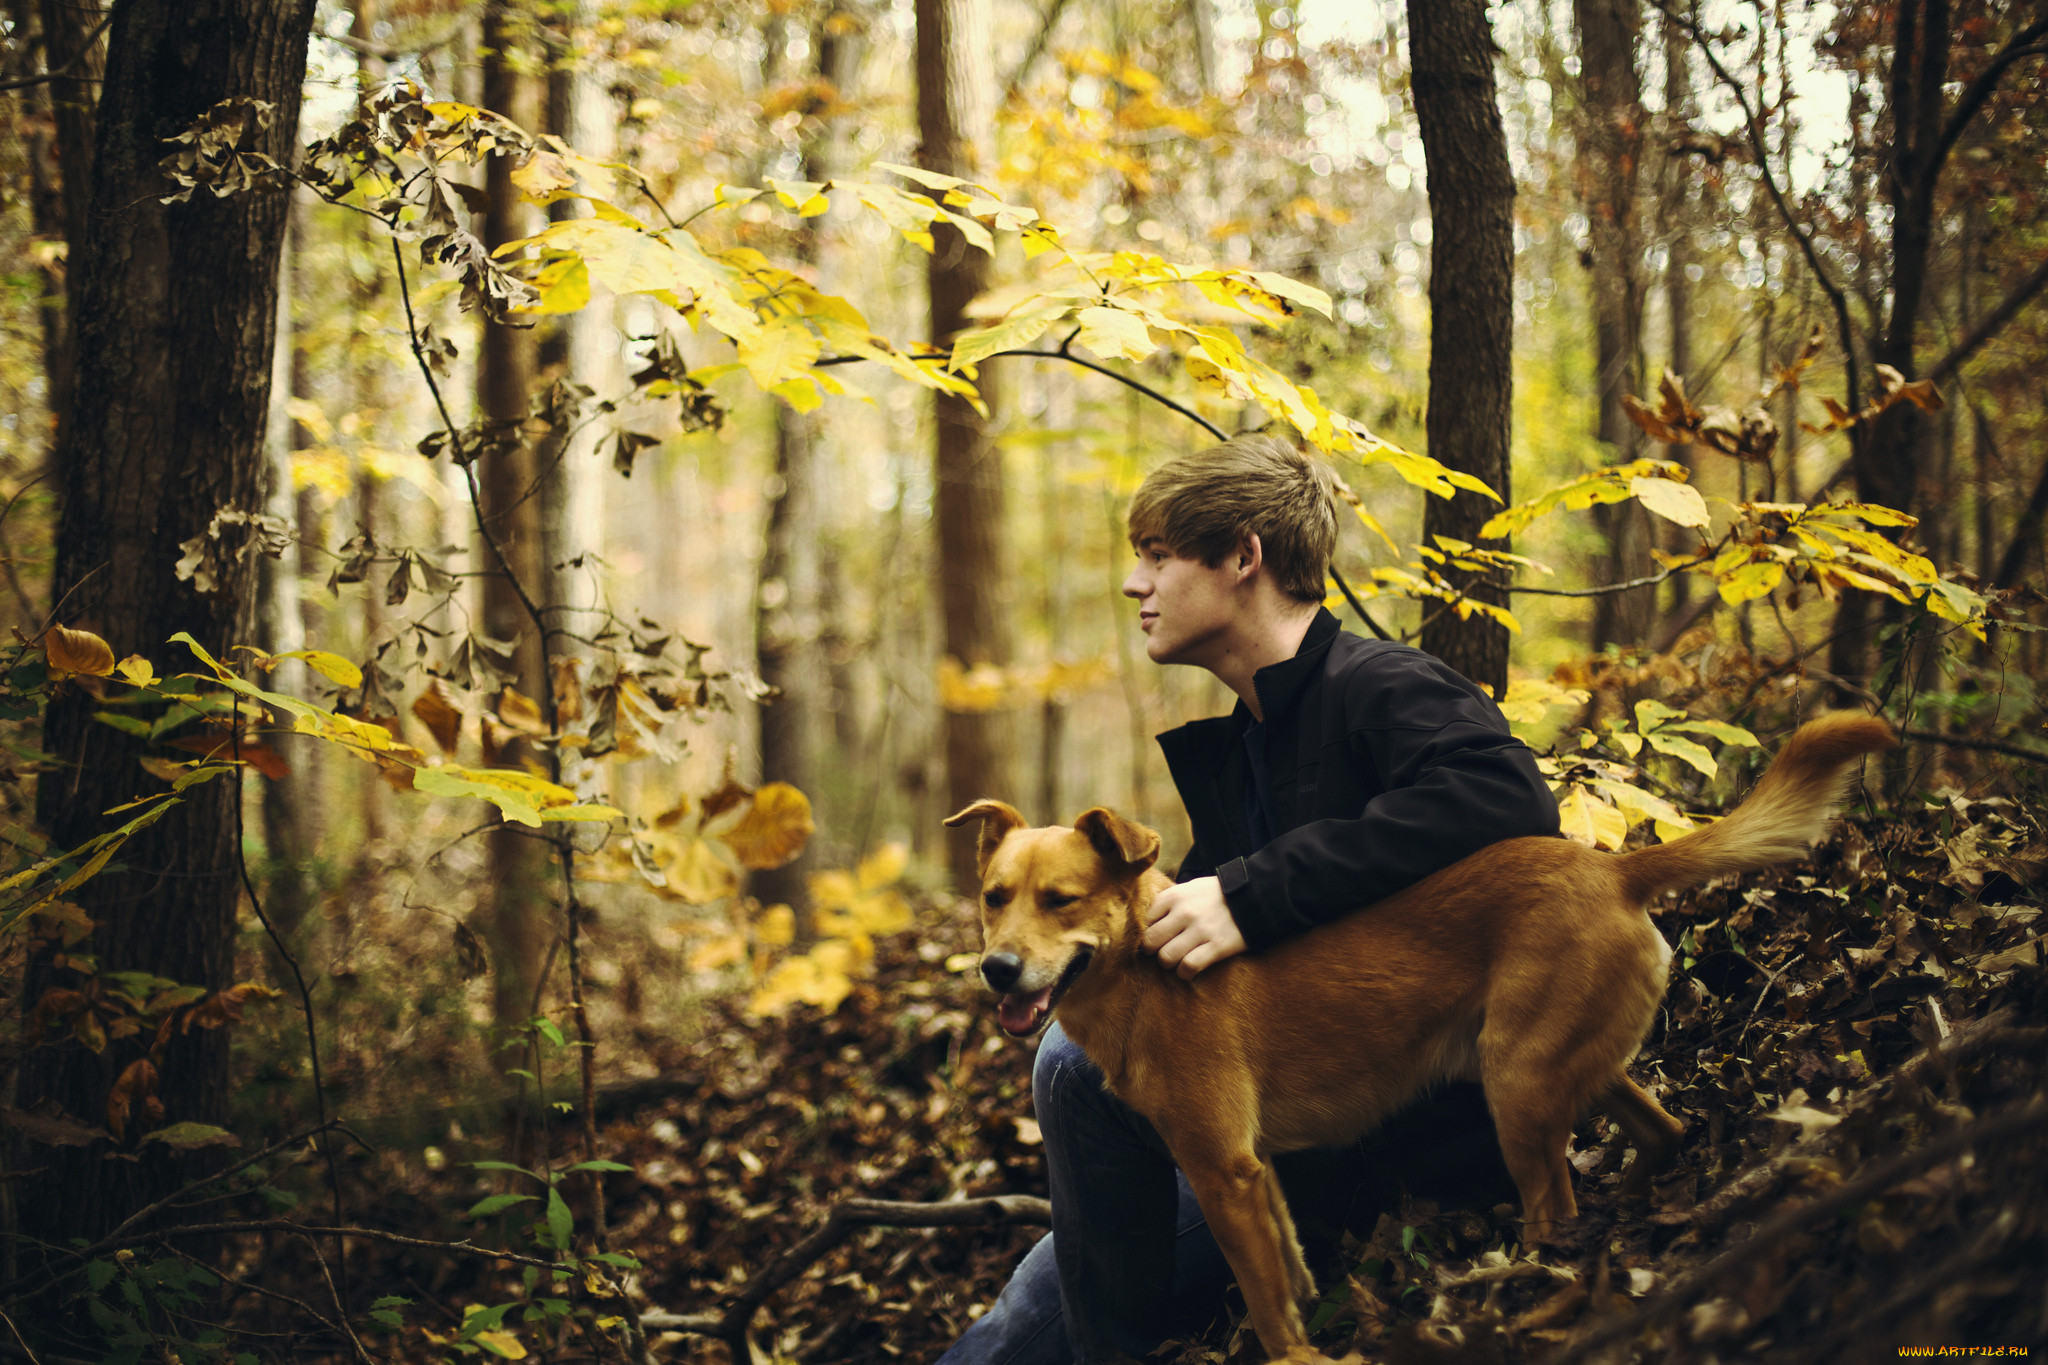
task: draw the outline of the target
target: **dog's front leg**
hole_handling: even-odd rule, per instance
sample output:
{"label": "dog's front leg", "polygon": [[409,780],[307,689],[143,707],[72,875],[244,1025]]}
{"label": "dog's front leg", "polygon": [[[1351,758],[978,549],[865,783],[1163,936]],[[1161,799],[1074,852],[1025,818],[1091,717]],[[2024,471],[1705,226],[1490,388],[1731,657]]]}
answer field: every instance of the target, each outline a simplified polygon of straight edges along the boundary
{"label": "dog's front leg", "polygon": [[1244,1294],[1253,1326],[1270,1359],[1296,1361],[1321,1360],[1309,1347],[1296,1295],[1298,1280],[1307,1276],[1298,1247],[1290,1246],[1292,1228],[1284,1228],[1274,1214],[1278,1180],[1248,1145],[1234,1148],[1222,1146],[1196,1153],[1175,1145],[1175,1155]]}

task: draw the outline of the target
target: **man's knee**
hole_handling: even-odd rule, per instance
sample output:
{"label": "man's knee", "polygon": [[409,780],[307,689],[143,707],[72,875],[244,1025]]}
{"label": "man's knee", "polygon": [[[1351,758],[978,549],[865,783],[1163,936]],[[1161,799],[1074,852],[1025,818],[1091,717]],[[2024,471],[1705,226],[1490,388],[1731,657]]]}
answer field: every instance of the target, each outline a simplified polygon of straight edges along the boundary
{"label": "man's knee", "polygon": [[1100,1075],[1081,1048],[1054,1022],[1042,1037],[1034,1062],[1032,1079],[1034,1105],[1040,1126],[1059,1123],[1061,1110],[1077,1092],[1084,1095],[1103,1091]]}

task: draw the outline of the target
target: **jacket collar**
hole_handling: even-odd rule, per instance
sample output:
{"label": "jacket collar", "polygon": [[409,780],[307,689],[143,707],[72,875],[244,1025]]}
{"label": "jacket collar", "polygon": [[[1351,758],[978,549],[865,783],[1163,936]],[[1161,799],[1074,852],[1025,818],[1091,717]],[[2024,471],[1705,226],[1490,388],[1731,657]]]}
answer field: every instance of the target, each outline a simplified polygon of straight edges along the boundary
{"label": "jacket collar", "polygon": [[1319,609],[1293,657],[1259,669],[1252,679],[1265,721],[1269,726],[1291,708],[1307,681],[1321,670],[1330,646],[1341,629],[1341,622],[1326,608]]}

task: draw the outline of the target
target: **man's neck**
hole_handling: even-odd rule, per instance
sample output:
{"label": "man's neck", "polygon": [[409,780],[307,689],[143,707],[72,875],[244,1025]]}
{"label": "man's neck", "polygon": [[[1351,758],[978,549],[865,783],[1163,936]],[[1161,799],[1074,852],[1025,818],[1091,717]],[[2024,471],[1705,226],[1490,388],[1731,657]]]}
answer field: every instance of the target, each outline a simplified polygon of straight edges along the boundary
{"label": "man's neck", "polygon": [[1288,600],[1284,606],[1251,613],[1224,644],[1217,658],[1206,666],[1243,701],[1255,719],[1264,722],[1263,709],[1253,682],[1258,670],[1294,657],[1317,614],[1316,605]]}

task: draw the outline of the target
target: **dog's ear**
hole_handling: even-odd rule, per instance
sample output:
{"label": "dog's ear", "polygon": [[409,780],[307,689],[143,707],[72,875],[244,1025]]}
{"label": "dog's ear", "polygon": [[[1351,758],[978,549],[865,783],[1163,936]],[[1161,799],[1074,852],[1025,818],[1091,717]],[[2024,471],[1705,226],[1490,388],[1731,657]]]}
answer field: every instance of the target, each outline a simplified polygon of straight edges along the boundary
{"label": "dog's ear", "polygon": [[1096,807],[1085,812],[1077,818],[1074,828],[1087,839],[1106,863],[1119,872],[1130,873],[1142,872],[1156,862],[1161,849],[1161,839],[1155,831],[1125,819],[1106,808]]}
{"label": "dog's ear", "polygon": [[985,877],[989,862],[998,846],[1009,833],[1025,826],[1025,820],[1017,810],[1004,802],[983,798],[943,821],[947,827],[955,827],[975,818],[982,822],[978,850],[978,873]]}

